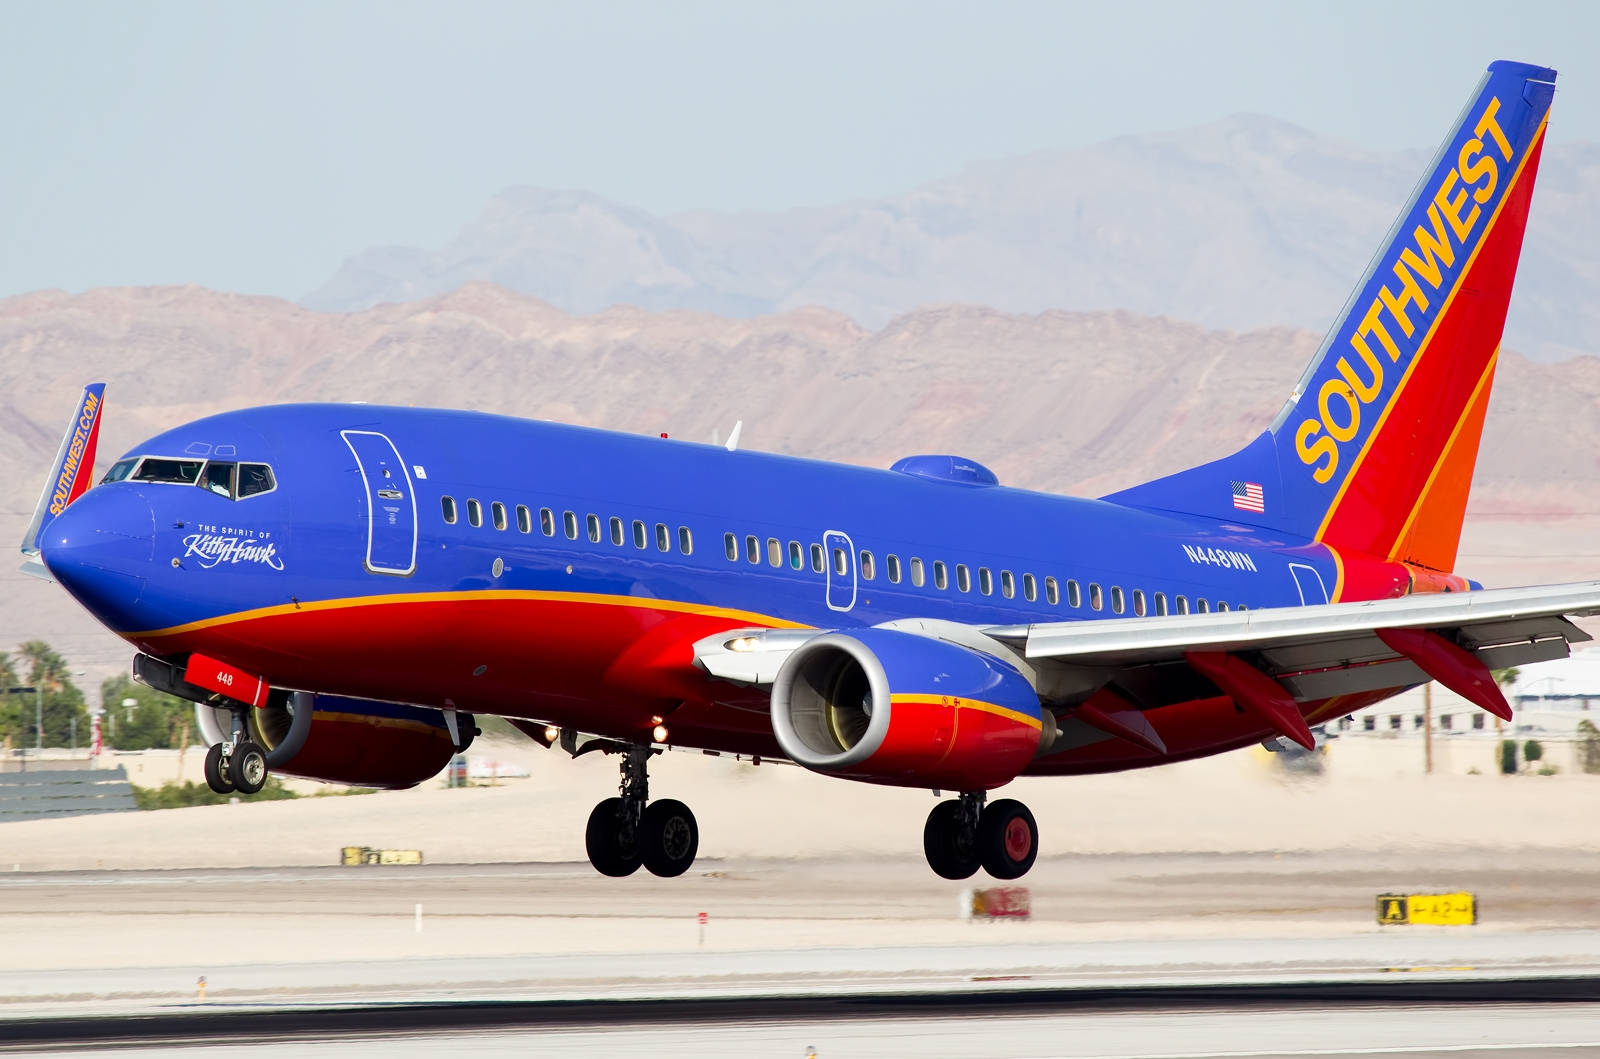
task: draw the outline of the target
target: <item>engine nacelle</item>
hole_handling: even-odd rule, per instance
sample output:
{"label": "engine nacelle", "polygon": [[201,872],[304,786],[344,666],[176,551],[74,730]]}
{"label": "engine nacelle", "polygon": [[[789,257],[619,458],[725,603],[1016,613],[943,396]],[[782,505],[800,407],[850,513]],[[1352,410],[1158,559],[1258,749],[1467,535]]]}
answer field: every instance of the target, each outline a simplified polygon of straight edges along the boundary
{"label": "engine nacelle", "polygon": [[[268,760],[274,773],[358,786],[396,789],[412,787],[441,772],[457,749],[442,712],[433,708],[273,689],[264,707],[248,710],[250,737],[268,751]],[[197,715],[207,742],[226,740],[231,722],[228,710],[197,703]],[[295,750],[290,741],[295,711],[308,707],[313,711],[303,744]],[[464,742],[474,730],[472,716],[461,713],[457,722]]]}
{"label": "engine nacelle", "polygon": [[1009,782],[1054,739],[1057,726],[1026,678],[1001,659],[952,643],[888,629],[869,629],[820,635],[797,648],[780,669],[772,686],[771,717],[778,744],[789,758],[814,771],[885,784],[967,791],[988,790]]}

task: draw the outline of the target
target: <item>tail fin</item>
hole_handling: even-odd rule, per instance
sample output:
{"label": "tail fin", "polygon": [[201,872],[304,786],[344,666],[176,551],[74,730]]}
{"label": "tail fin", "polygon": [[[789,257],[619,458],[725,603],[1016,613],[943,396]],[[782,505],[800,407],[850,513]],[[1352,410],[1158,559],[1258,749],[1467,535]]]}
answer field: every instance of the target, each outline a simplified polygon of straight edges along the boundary
{"label": "tail fin", "polygon": [[1499,60],[1490,67],[1271,428],[1235,455],[1106,497],[1118,503],[1191,513],[1262,526],[1345,549],[1444,571],[1452,570],[1557,74],[1547,68]]}
{"label": "tail fin", "polygon": [[105,383],[94,383],[86,387],[67,427],[50,474],[22,543],[22,554],[31,558],[38,554],[38,542],[45,526],[88,488],[92,480]]}

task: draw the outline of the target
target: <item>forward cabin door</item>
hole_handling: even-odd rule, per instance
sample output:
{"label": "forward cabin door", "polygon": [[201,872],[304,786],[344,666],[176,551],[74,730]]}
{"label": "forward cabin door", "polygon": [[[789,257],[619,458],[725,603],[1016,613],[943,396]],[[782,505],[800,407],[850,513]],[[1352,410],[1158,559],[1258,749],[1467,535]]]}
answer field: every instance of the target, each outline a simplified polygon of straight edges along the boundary
{"label": "forward cabin door", "polygon": [[404,576],[415,572],[418,527],[414,491],[409,473],[392,441],[384,434],[370,431],[347,430],[340,432],[355,457],[362,477],[367,509],[366,569],[372,573]]}

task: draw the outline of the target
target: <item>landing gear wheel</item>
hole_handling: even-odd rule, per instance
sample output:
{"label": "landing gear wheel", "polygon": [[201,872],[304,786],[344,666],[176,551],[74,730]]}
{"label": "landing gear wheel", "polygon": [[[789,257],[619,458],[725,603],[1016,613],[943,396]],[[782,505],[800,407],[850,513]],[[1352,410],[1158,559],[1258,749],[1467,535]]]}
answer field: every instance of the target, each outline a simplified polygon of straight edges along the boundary
{"label": "landing gear wheel", "polygon": [[640,830],[644,866],[653,874],[662,877],[675,877],[684,873],[693,863],[698,850],[698,826],[692,811],[682,802],[672,799],[664,799],[648,805],[644,812]]}
{"label": "landing gear wheel", "polygon": [[984,869],[997,879],[1007,880],[1019,878],[1032,867],[1038,853],[1038,831],[1033,815],[1023,803],[1010,799],[1002,799],[988,805],[981,814],[978,835],[978,847]]}
{"label": "landing gear wheel", "polygon": [[961,802],[957,800],[940,801],[929,814],[925,825],[923,838],[925,855],[932,870],[944,879],[959,880],[971,877],[981,864],[974,842],[964,839]]}
{"label": "landing gear wheel", "polygon": [[614,797],[603,800],[594,807],[588,819],[585,837],[586,850],[592,866],[602,874],[613,877],[629,876],[639,868],[642,859],[637,840],[625,844],[622,840],[623,799]]}
{"label": "landing gear wheel", "polygon": [[228,770],[223,758],[221,744],[214,744],[208,750],[205,758],[204,773],[207,784],[214,793],[227,794],[234,792],[235,786],[228,774]]}
{"label": "landing gear wheel", "polygon": [[247,795],[259,792],[265,785],[268,773],[264,750],[258,745],[251,742],[244,742],[235,746],[229,762],[228,778],[239,792]]}

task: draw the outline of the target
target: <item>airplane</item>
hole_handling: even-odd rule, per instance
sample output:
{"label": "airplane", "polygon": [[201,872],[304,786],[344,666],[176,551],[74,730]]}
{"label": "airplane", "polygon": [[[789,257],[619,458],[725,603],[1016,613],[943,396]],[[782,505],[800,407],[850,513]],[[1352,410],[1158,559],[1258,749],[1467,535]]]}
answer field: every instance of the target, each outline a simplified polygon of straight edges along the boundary
{"label": "airplane", "polygon": [[681,875],[699,851],[699,824],[681,801],[649,798],[649,758],[670,748],[788,762],[843,780],[952,792],[929,812],[923,835],[927,863],[942,878],[1021,878],[1039,855],[1038,824],[1021,801],[988,796],[1020,775],[1070,775],[1156,766],[1259,744],[1315,746],[1314,728],[1433,679],[1504,719],[1512,714],[1490,670],[1564,656],[1587,636],[1569,618],[1600,613],[1600,582],[1490,590],[1454,572],[1458,542],[1557,74],[1543,66],[1493,62],[1272,424],[1237,453],[1096,499],[1009,489],[976,460],[947,454],[909,456],[882,470],[471,412],[358,404],[299,404],[241,409],[186,423],[133,447],[90,489],[104,385],[89,386],[73,417],[24,546],[24,568],[57,582],[134,648],[137,679],[197,703],[212,789],[256,792],[271,771],[357,785],[404,788],[435,775],[475,734],[475,715],[498,715],[548,748],[618,755],[619,793],[596,804],[585,829],[585,851],[599,873]]}

